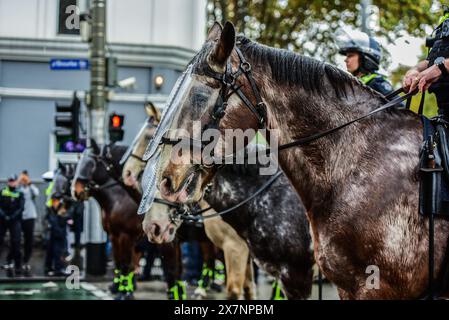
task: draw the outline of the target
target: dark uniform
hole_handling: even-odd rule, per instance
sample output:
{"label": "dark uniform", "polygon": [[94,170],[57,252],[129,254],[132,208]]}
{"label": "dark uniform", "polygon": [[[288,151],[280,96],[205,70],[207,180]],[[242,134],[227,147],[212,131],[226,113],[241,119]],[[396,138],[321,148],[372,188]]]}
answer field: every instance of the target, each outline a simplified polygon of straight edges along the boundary
{"label": "dark uniform", "polygon": [[73,223],[70,227],[70,231],[74,233],[74,253],[72,257],[71,263],[78,266],[81,270],[83,266],[81,255],[81,235],[83,231],[84,221],[84,202],[73,202],[68,210],[67,214],[68,218],[73,220]]}
{"label": "dark uniform", "polygon": [[49,230],[49,237],[47,245],[47,252],[45,262],[45,270],[47,274],[52,275],[64,275],[65,265],[63,258],[66,248],[67,226],[67,216],[58,214],[57,210],[53,206],[47,209],[47,214],[46,219],[48,224]]}
{"label": "dark uniform", "polygon": [[360,77],[361,82],[365,84],[375,90],[381,93],[385,96],[389,94],[394,91],[392,86],[388,80],[387,81],[386,77],[378,73],[373,73],[362,76],[361,79]]}
{"label": "dark uniform", "polygon": [[11,256],[14,261],[14,267],[17,272],[20,272],[21,268],[21,253],[20,249],[21,235],[21,227],[22,213],[24,209],[25,200],[23,193],[16,188],[7,186],[1,190],[0,195],[0,256],[2,250],[6,231],[9,231],[10,235],[10,244]]}
{"label": "dark uniform", "polygon": [[[440,19],[439,24],[435,30],[435,37],[428,40],[428,44],[431,48],[427,59],[429,63],[428,68],[435,64],[435,60],[441,57],[444,58],[449,58],[449,13],[446,8],[445,15]],[[449,76],[442,75],[436,82],[431,85],[428,91],[435,94],[438,103],[439,113],[449,119]]]}

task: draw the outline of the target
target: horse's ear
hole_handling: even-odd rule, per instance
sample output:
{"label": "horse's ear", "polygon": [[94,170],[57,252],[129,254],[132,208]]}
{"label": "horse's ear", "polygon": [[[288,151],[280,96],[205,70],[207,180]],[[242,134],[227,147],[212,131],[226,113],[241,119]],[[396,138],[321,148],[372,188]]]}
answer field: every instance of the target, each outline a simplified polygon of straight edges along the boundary
{"label": "horse's ear", "polygon": [[100,149],[95,140],[96,139],[91,138],[90,141],[90,146],[92,147],[94,154],[98,154],[100,153]]}
{"label": "horse's ear", "polygon": [[161,117],[161,113],[159,109],[155,107],[155,105],[151,102],[149,102],[145,104],[145,111],[149,118],[153,117],[157,122],[159,122]]}
{"label": "horse's ear", "polygon": [[209,60],[208,62],[220,68],[224,68],[227,60],[230,56],[234,48],[236,39],[234,26],[231,22],[227,21],[224,26],[219,39],[209,56]]}
{"label": "horse's ear", "polygon": [[220,38],[223,28],[219,22],[214,22],[214,24],[208,32],[207,41],[216,41]]}

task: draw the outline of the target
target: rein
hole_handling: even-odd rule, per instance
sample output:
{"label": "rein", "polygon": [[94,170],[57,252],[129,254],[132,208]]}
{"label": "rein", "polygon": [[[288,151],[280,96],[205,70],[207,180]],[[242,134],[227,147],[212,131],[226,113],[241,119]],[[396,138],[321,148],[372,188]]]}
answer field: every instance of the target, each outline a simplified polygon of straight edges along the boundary
{"label": "rein", "polygon": [[[214,78],[222,83],[221,91],[211,114],[213,121],[204,128],[203,131],[208,128],[218,128],[220,120],[226,115],[227,101],[234,93],[238,95],[247,108],[257,117],[260,129],[266,126],[266,106],[261,97],[259,89],[251,73],[251,65],[245,59],[238,46],[235,49],[238,55],[240,62],[238,70],[233,73],[231,64],[229,58],[224,73],[216,72],[208,65],[204,73],[207,76]],[[277,150],[283,150],[298,146],[305,145],[342,129],[352,124],[360,121],[382,111],[392,108],[407,100],[417,93],[417,89],[404,95],[396,98],[384,104],[372,111],[348,122],[336,127],[313,134],[279,146]],[[249,98],[242,92],[241,87],[236,85],[236,81],[241,75],[245,75],[251,86],[252,92],[256,100],[256,104],[253,104]],[[160,144],[165,145],[174,145],[179,143],[186,138],[173,139],[162,137]],[[229,158],[235,158],[237,154],[233,154],[220,158],[211,158],[216,162],[220,159],[222,164]],[[187,138],[191,143],[199,145],[204,148],[206,142],[197,140],[192,138]],[[402,87],[384,97],[388,99],[404,91]],[[274,152],[269,148],[265,149],[267,154]],[[200,164],[204,167],[210,167],[211,165]],[[248,158],[249,154],[245,154],[245,158]]]}
{"label": "rein", "polygon": [[195,211],[191,211],[184,206],[177,204],[161,199],[155,199],[154,201],[158,203],[164,204],[177,209],[174,219],[175,217],[184,221],[197,222],[204,221],[204,220],[217,217],[222,216],[235,210],[246,204],[252,200],[263,192],[271,186],[283,173],[282,171],[278,171],[254,193],[237,204],[231,207],[215,213],[204,216],[200,215],[212,209],[212,207],[207,208]]}

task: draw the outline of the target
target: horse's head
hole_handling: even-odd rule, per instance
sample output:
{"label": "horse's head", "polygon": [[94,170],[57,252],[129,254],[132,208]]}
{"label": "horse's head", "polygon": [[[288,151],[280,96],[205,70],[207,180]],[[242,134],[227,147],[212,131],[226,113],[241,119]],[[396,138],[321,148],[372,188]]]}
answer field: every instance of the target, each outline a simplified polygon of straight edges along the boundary
{"label": "horse's head", "polygon": [[91,196],[90,192],[98,186],[106,183],[111,177],[111,172],[113,169],[111,150],[111,146],[104,146],[100,149],[96,142],[92,138],[90,147],[84,151],[81,158],[78,163],[73,180],[71,189],[73,197],[78,200],[86,200]]}
{"label": "horse's head", "polygon": [[57,193],[62,194],[66,196],[70,196],[70,192],[71,182],[74,176],[76,164],[64,164],[59,162],[58,167],[55,173],[53,180],[53,185],[52,194]]}
{"label": "horse's head", "polygon": [[65,164],[58,162],[58,167],[54,174],[53,181],[53,186],[50,197],[56,194],[60,194],[63,195],[63,198],[59,200],[63,204],[61,208],[63,210],[68,210],[72,204],[71,195],[71,183],[75,172],[76,164]]}
{"label": "horse's head", "polygon": [[[215,158],[231,154],[243,148],[252,138],[265,119],[263,103],[251,73],[251,66],[244,58],[242,53],[236,47],[236,39],[234,26],[228,21],[223,28],[217,22],[210,30],[206,41],[201,50],[192,61],[188,68],[191,72],[188,85],[184,85],[176,94],[177,110],[166,139],[177,141],[187,137],[190,142],[200,142],[201,148],[184,149],[180,150],[177,146],[166,142],[163,147],[158,178],[159,189],[163,198],[173,202],[188,203],[199,201],[204,193],[204,188],[214,173],[213,166],[205,156],[212,149]],[[242,138],[234,136],[239,132],[243,134],[244,138],[242,143],[236,145],[235,140]],[[229,135],[229,130],[224,129],[240,129]],[[205,145],[205,141],[213,140],[213,144]]]}
{"label": "horse's head", "polygon": [[[160,244],[169,242],[173,241],[177,230],[181,224],[181,220],[174,220],[171,218],[175,215],[176,207],[172,206],[168,204],[155,201],[151,207],[150,210],[146,212],[142,225],[144,231],[147,236],[149,241]],[[160,196],[158,192],[156,192],[156,199]]]}
{"label": "horse's head", "polygon": [[133,187],[141,192],[141,186],[139,181],[147,163],[142,158],[148,144],[154,136],[155,129],[160,121],[160,111],[151,102],[144,106],[148,117],[146,121],[123,157],[121,161],[123,165],[122,177],[124,184]]}

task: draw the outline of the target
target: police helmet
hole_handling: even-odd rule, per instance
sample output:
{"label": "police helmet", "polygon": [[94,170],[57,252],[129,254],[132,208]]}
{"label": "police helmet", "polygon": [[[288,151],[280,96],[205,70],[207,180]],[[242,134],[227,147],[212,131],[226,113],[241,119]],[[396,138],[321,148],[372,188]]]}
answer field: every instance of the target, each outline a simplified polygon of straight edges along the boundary
{"label": "police helmet", "polygon": [[349,52],[358,52],[361,58],[360,61],[360,68],[362,72],[367,73],[373,72],[379,69],[379,66],[381,58],[381,49],[380,45],[374,38],[363,32],[357,31],[345,32],[347,31],[341,31],[337,36],[337,43],[339,47],[339,54],[345,55]]}
{"label": "police helmet", "polygon": [[10,176],[9,174],[7,181],[8,179],[8,182],[12,181],[16,181],[18,178],[19,177],[15,174],[11,174]]}
{"label": "police helmet", "polygon": [[64,195],[60,192],[54,192],[51,196],[52,199],[63,199],[64,197]]}

